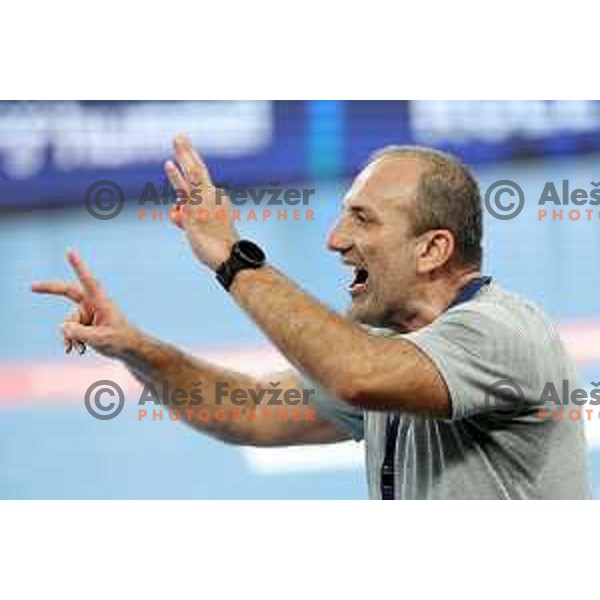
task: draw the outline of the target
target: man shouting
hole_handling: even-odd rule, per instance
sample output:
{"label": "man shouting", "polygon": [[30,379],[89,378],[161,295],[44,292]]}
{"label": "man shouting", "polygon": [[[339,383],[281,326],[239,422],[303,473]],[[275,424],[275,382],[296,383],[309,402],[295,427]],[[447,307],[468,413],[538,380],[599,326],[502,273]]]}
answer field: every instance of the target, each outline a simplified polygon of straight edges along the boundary
{"label": "man shouting", "polygon": [[[339,218],[329,236],[328,245],[353,272],[348,313],[341,317],[312,297],[270,264],[267,250],[239,237],[230,218],[216,218],[217,210],[229,213],[228,199],[214,188],[207,168],[186,137],[179,134],[174,142],[174,159],[164,166],[173,187],[190,197],[196,186],[202,188],[202,205],[187,203],[176,208],[175,219],[197,257],[295,368],[260,380],[205,362],[145,334],[128,321],[77,254],[67,254],[79,281],[34,283],[33,291],[68,297],[77,307],[61,327],[67,349],[84,344],[107,356],[121,360],[140,381],[190,390],[200,379],[203,384],[203,408],[215,407],[214,387],[225,382],[231,390],[267,388],[269,381],[280,381],[284,390],[317,389],[311,402],[293,410],[311,411],[311,419],[191,419],[196,428],[230,443],[269,446],[341,442],[352,438],[365,441],[369,496],[379,499],[520,498],[588,498],[586,451],[582,422],[552,419],[550,411],[540,411],[540,397],[545,384],[552,381],[560,390],[564,380],[576,381],[575,369],[551,323],[537,307],[481,274],[482,215],[479,187],[467,168],[450,155],[420,147],[392,147],[381,150],[358,175],[343,200]],[[240,406],[220,397],[220,410],[237,411]],[[216,216],[208,219],[198,217],[202,209]]]}

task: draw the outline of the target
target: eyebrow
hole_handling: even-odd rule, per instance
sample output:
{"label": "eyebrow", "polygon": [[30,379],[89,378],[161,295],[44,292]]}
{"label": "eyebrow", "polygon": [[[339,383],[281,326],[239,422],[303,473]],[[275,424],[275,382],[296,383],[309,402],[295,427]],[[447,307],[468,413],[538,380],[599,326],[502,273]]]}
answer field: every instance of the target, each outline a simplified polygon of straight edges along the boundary
{"label": "eyebrow", "polygon": [[343,207],[348,210],[356,212],[357,211],[368,211],[372,209],[360,203],[360,201],[352,197],[348,198],[349,197],[343,199]]}
{"label": "eyebrow", "polygon": [[350,205],[346,208],[352,212],[367,212],[370,210],[369,209],[363,206],[359,205]]}
{"label": "eyebrow", "polygon": [[370,207],[362,204],[352,204],[351,201],[344,202],[344,208],[349,212],[355,214],[363,214],[369,217],[373,218],[377,218],[378,215],[377,212]]}

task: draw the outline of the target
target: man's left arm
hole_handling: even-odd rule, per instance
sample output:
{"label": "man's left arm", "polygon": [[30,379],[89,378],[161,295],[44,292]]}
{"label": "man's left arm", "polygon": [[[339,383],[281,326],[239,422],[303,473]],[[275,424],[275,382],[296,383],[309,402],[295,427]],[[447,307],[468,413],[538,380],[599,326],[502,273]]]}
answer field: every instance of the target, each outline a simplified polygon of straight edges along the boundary
{"label": "man's left arm", "polygon": [[316,381],[338,398],[353,405],[370,410],[400,410],[445,418],[450,414],[450,403],[446,386],[442,377],[430,359],[411,342],[397,338],[391,339],[373,335],[354,323],[338,315],[307,294],[282,274],[268,265],[258,270],[246,269],[237,274],[230,290],[236,301],[280,350],[297,368]]}

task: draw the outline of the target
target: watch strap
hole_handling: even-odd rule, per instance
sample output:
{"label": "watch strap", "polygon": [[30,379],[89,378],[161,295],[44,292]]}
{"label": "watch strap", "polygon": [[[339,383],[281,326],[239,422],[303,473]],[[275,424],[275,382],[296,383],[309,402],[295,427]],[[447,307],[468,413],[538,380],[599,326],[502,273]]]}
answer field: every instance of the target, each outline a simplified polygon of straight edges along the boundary
{"label": "watch strap", "polygon": [[229,291],[237,273],[246,269],[256,269],[261,267],[264,263],[264,261],[258,263],[247,260],[239,250],[238,246],[239,242],[237,242],[233,247],[229,258],[220,265],[216,271],[216,277],[226,291]]}

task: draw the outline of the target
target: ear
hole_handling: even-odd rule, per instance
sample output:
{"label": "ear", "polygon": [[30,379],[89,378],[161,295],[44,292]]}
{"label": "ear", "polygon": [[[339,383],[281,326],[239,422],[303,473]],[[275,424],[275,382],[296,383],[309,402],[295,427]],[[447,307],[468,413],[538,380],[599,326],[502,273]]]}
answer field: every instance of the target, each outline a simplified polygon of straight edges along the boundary
{"label": "ear", "polygon": [[455,242],[453,234],[448,230],[444,229],[428,230],[417,239],[416,250],[416,261],[417,273],[422,274],[429,273],[444,266],[450,261],[454,254],[455,250]]}

